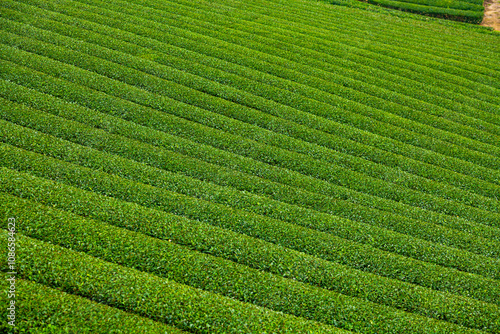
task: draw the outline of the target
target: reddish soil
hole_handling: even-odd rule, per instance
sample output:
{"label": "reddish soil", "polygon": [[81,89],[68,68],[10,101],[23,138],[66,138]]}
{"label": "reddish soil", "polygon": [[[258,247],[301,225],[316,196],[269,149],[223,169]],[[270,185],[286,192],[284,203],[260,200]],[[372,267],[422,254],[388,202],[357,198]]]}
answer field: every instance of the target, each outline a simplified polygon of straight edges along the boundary
{"label": "reddish soil", "polygon": [[485,11],[483,20],[481,24],[481,25],[485,26],[490,27],[498,31],[500,31],[500,0],[485,0],[484,3]]}

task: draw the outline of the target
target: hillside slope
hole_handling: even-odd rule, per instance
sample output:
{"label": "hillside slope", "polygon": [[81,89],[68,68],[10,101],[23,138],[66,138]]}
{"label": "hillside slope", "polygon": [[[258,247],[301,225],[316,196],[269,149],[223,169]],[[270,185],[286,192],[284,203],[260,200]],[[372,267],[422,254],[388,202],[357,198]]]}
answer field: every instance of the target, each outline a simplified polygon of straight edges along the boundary
{"label": "hillside slope", "polygon": [[[2,263],[3,274],[14,270],[18,289],[16,323],[19,330],[91,333],[181,333],[500,333],[500,35],[481,27],[390,11],[367,5],[360,9],[348,1],[341,6],[307,0],[193,1],[181,0],[5,0],[0,3],[0,179],[2,259],[12,259]],[[11,330],[5,306],[0,311],[2,330]],[[11,301],[2,294],[2,306]]]}

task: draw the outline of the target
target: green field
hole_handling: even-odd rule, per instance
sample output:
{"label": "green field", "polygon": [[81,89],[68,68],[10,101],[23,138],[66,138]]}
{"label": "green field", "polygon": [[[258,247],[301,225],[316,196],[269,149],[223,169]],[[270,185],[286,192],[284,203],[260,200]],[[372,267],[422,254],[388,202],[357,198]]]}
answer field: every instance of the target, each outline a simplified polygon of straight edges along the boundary
{"label": "green field", "polygon": [[[481,23],[484,13],[483,0],[359,0],[361,1],[385,7],[392,8],[414,13],[454,20],[472,23]],[[341,0],[326,0],[334,3]]]}
{"label": "green field", "polygon": [[[15,269],[15,298],[3,292],[14,286],[2,277],[0,332],[30,333],[500,333],[500,34],[478,26],[395,11],[353,1],[330,3],[307,0],[194,1],[180,0],[1,0],[0,5],[0,232],[3,277]],[[8,306],[15,299],[15,329],[8,323]]]}

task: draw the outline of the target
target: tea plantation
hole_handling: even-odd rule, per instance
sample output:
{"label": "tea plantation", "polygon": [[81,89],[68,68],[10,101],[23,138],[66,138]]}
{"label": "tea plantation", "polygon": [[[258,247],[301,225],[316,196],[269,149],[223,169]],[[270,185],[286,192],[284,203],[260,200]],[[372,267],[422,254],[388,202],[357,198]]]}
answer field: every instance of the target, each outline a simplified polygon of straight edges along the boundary
{"label": "tea plantation", "polygon": [[[483,18],[484,11],[483,0],[359,0],[361,1],[385,7],[397,9],[409,12],[459,21],[474,23],[480,23]],[[337,0],[329,0],[332,1],[339,1]]]}
{"label": "tea plantation", "polygon": [[[1,0],[0,5],[0,192],[2,289],[0,333],[26,333],[500,333],[500,34],[479,26],[404,13],[349,0],[331,3],[308,0]],[[432,0],[432,6],[443,6],[442,0]]]}

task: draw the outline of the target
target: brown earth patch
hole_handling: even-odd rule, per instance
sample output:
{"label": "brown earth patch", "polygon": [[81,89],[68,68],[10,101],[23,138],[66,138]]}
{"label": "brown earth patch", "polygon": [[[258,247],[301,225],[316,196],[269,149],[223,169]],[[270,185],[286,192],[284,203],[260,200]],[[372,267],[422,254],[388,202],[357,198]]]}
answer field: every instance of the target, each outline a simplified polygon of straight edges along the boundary
{"label": "brown earth patch", "polygon": [[500,0],[485,0],[484,3],[484,7],[485,9],[483,21],[481,23],[482,26],[492,27],[494,29],[498,31],[500,31]]}

